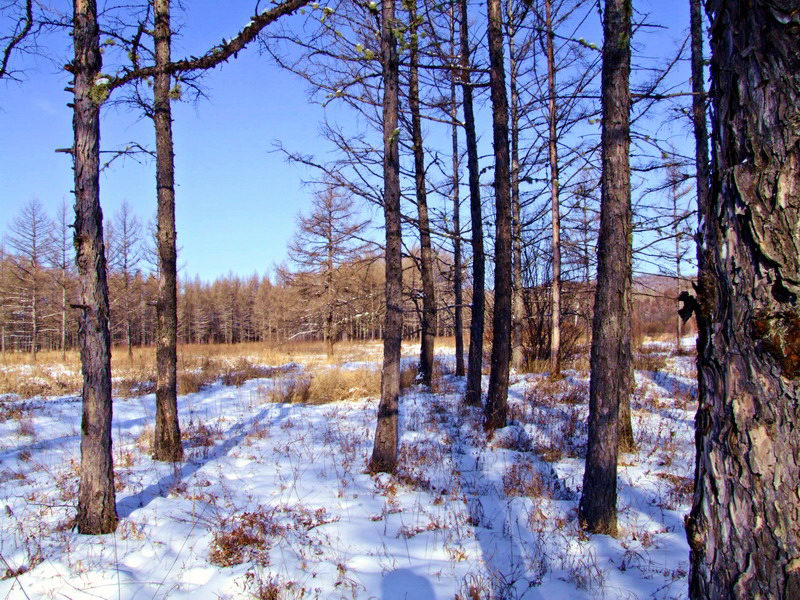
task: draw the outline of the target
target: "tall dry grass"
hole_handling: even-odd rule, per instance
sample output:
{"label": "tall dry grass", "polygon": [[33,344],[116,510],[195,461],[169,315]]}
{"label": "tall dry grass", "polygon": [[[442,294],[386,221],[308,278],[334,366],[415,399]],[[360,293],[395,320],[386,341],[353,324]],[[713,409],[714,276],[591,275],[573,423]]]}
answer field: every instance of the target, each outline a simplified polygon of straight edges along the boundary
{"label": "tall dry grass", "polygon": [[[295,362],[308,366],[340,365],[345,362],[362,361],[366,362],[380,359],[380,342],[341,342],[336,345],[336,355],[331,358],[326,358],[323,342],[300,342],[263,343],[217,344],[181,344],[178,348],[178,394],[196,392],[219,379],[230,385],[238,385],[250,379],[275,375],[265,367],[275,367]],[[6,352],[0,355],[0,395],[13,395],[25,398],[45,396],[79,394],[82,386],[80,357],[78,350],[69,350],[63,358],[61,351],[43,351],[38,353],[36,364],[32,363],[30,353]],[[112,348],[112,375],[115,396],[125,397],[151,393],[155,388],[155,347],[136,347],[130,357],[125,346]]]}
{"label": "tall dry grass", "polygon": [[[309,397],[302,401],[319,402],[380,395],[380,365],[382,350],[381,341],[336,343],[334,357],[326,357],[323,342],[292,341],[279,343],[199,344],[181,344],[178,348],[178,394],[194,393],[220,379],[225,385],[240,385],[249,379],[281,375],[272,368],[297,362],[314,375],[309,378]],[[58,395],[79,394],[82,384],[80,358],[77,350],[70,350],[63,359],[60,351],[45,351],[38,353],[36,364],[31,364],[31,354],[8,352],[0,356],[0,395],[15,395],[23,398]],[[155,392],[155,347],[136,347],[130,356],[125,346],[112,348],[112,371],[114,396],[129,397]],[[408,366],[401,373],[401,386],[405,388],[415,383],[416,367]],[[418,342],[408,341],[403,343],[403,354],[412,355],[418,353]],[[453,338],[438,338],[436,348],[453,348]],[[341,368],[347,363],[365,363],[362,368]],[[299,382],[292,393],[297,397],[304,396]]]}

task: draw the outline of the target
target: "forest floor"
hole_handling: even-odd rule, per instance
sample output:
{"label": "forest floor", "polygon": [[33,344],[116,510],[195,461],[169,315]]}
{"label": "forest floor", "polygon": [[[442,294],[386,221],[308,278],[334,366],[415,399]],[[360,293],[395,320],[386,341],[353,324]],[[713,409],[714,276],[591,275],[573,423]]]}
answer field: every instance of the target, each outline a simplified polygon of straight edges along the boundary
{"label": "forest floor", "polygon": [[[452,376],[453,349],[438,350],[438,375],[432,390],[409,385],[401,397],[401,469],[396,476],[365,474],[376,419],[377,395],[322,404],[284,402],[301,381],[331,369],[377,372],[381,351],[377,344],[353,357],[343,354],[337,367],[315,358],[263,370],[257,379],[222,379],[178,398],[187,461],[174,465],[153,462],[148,455],[154,417],[154,395],[115,397],[113,434],[119,525],[114,535],[81,536],[73,529],[78,481],[81,406],[77,395],[0,399],[0,598],[135,599],[292,599],[461,600],[622,598],[687,598],[688,549],[683,522],[691,501],[694,452],[695,373],[693,357],[673,355],[671,346],[650,344],[639,358],[632,406],[637,452],[621,456],[619,466],[619,536],[585,535],[576,520],[587,434],[588,373],[568,370],[564,380],[552,381],[542,374],[513,374],[509,397],[512,423],[487,440],[477,411],[461,407],[464,379]],[[406,365],[413,365],[415,347],[404,348]]]}

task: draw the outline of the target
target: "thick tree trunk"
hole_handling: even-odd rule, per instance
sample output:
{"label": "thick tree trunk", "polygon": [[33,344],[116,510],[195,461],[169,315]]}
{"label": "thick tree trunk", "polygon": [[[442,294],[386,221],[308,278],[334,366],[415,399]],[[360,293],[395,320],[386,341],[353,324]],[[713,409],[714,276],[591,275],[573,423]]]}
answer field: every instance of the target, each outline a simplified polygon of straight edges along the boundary
{"label": "thick tree trunk", "polygon": [[371,472],[394,472],[397,466],[398,444],[398,403],[400,388],[400,364],[403,321],[402,304],[402,272],[399,159],[398,99],[399,87],[399,64],[394,31],[397,26],[394,0],[383,0],[381,26],[381,50],[384,88],[383,109],[383,126],[384,154],[383,161],[384,183],[383,197],[385,224],[385,296],[386,306],[385,325],[383,333],[384,346],[380,402],[373,450],[369,466]]}
{"label": "thick tree trunk", "polygon": [[[156,394],[156,418],[153,448],[153,459],[172,462],[181,460],[183,456],[177,409],[177,262],[175,212],[174,163],[171,108],[170,103],[170,74],[162,72],[155,76],[154,88],[155,106],[154,115],[156,135],[157,223],[157,239],[159,262],[158,296],[156,304],[157,319],[156,334],[156,361],[157,371]],[[169,63],[171,39],[170,18],[170,0],[155,0],[155,30],[156,64],[162,66]]]}
{"label": "thick tree trunk", "polygon": [[74,0],[74,26],[73,30],[74,58],[72,66],[74,74],[74,155],[75,209],[74,240],[79,277],[80,309],[79,338],[83,380],[83,410],[81,432],[81,462],[77,520],[78,532],[88,534],[101,534],[113,532],[117,523],[112,452],[112,411],[108,289],[99,190],[99,147],[100,139],[99,114],[103,89],[95,84],[101,69],[96,1],[92,0]]}
{"label": "thick tree trunk", "polygon": [[490,430],[505,427],[507,418],[507,400],[511,347],[511,327],[513,286],[512,277],[512,214],[510,182],[508,110],[503,59],[503,39],[500,0],[488,0],[488,37],[490,64],[490,87],[493,117],[493,141],[495,161],[494,179],[496,216],[493,330],[490,379],[485,410],[484,426]]}
{"label": "thick tree trunk", "polygon": [[551,187],[551,217],[552,233],[551,246],[552,252],[551,319],[550,374],[551,378],[557,378],[561,376],[560,324],[561,316],[561,260],[559,195],[560,191],[558,154],[556,91],[556,69],[554,51],[554,34],[552,20],[552,0],[545,0],[545,23],[547,39],[546,45],[548,70],[548,110],[549,132],[549,156]]}
{"label": "thick tree trunk", "polygon": [[471,242],[473,258],[473,276],[469,346],[468,355],[465,403],[472,406],[480,406],[482,394],[483,339],[485,316],[485,260],[483,240],[482,215],[477,144],[470,71],[471,67],[468,28],[468,17],[467,0],[459,0],[460,16],[461,76],[463,101],[465,138],[467,153],[471,224]]}
{"label": "thick tree trunk", "polygon": [[418,211],[418,225],[420,237],[420,268],[422,283],[421,343],[419,368],[420,380],[423,385],[430,386],[432,381],[434,357],[434,348],[436,333],[436,305],[433,268],[433,257],[427,199],[426,180],[421,124],[419,90],[417,27],[416,0],[410,3],[409,18],[411,22],[410,68],[409,85],[409,108],[411,116],[412,139],[414,159],[415,188]]}
{"label": "thick tree trunk", "polygon": [[704,238],[708,287],[701,288],[698,320],[701,331],[698,374],[701,400],[697,414],[695,495],[687,529],[690,548],[690,596],[695,599],[792,599],[800,597],[800,436],[797,428],[800,421],[800,233],[800,141],[797,116],[800,112],[800,8],[797,2],[711,0],[707,5],[712,21],[712,88],[715,150]]}
{"label": "thick tree trunk", "polygon": [[453,224],[454,268],[453,283],[455,308],[454,309],[455,363],[455,376],[464,376],[465,372],[464,357],[463,324],[462,256],[461,243],[461,227],[460,212],[461,208],[460,193],[460,169],[458,137],[456,83],[454,74],[451,83],[451,117],[453,122],[451,133],[452,137],[453,201]]}
{"label": "thick tree trunk", "polygon": [[607,0],[605,5],[602,80],[602,192],[600,234],[598,246],[598,269],[591,352],[590,405],[588,446],[579,516],[584,527],[591,532],[616,535],[617,462],[620,404],[629,402],[631,357],[630,348],[631,321],[630,306],[631,282],[631,219],[629,154],[630,132],[630,102],[629,79],[630,72],[631,0]]}

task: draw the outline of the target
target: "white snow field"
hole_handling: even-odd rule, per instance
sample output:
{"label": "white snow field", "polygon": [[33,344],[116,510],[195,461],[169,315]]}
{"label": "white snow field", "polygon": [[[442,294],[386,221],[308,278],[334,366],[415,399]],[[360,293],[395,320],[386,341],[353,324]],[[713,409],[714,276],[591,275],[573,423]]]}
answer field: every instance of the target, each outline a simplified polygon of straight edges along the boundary
{"label": "white snow field", "polygon": [[[663,369],[637,372],[633,425],[639,451],[621,456],[619,472],[620,537],[583,534],[576,520],[586,440],[588,374],[569,372],[565,380],[553,383],[540,375],[513,375],[510,396],[512,424],[487,441],[478,414],[459,405],[464,379],[445,374],[429,392],[413,386],[401,396],[401,472],[396,476],[365,474],[376,418],[377,398],[317,405],[270,403],[271,379],[252,380],[237,388],[218,384],[178,400],[188,460],[175,466],[153,462],[147,454],[154,415],[154,395],[115,400],[113,431],[119,525],[114,535],[84,536],[72,530],[78,480],[81,405],[77,398],[0,399],[0,598],[107,599],[218,599],[535,600],[687,598],[688,551],[683,522],[692,497],[694,384],[691,357],[668,357],[664,347]],[[452,365],[452,350],[438,359]]]}

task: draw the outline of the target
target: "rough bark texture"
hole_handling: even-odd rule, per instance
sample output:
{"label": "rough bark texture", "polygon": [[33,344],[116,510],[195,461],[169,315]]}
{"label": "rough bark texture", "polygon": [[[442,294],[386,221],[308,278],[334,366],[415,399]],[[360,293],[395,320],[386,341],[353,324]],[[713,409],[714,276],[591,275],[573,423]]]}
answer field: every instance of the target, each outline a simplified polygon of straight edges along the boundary
{"label": "rough bark texture", "polygon": [[467,153],[471,224],[471,242],[473,258],[471,318],[465,399],[466,405],[481,406],[482,387],[483,335],[485,319],[485,258],[483,240],[482,215],[477,144],[473,102],[473,92],[470,79],[470,49],[469,45],[467,0],[459,0],[460,15],[461,77],[463,101],[465,140]]}
{"label": "rough bark texture", "polygon": [[500,0],[488,0],[488,37],[490,64],[490,85],[493,119],[493,140],[495,164],[494,177],[496,223],[493,328],[490,379],[484,415],[484,426],[490,430],[505,427],[507,419],[507,401],[511,348],[511,328],[513,284],[512,279],[512,211],[510,185],[508,106],[506,93],[503,50],[502,18]]}
{"label": "rough bark texture", "polygon": [[418,226],[420,238],[420,268],[423,294],[422,299],[421,341],[419,369],[420,381],[423,385],[430,386],[432,381],[436,330],[436,306],[433,268],[433,257],[427,199],[426,178],[420,113],[418,59],[416,3],[412,1],[409,13],[411,38],[409,86],[409,108],[411,115],[411,127],[414,161],[415,188],[418,211]]}
{"label": "rough bark texture", "polygon": [[[156,369],[157,373],[156,390],[156,417],[153,447],[153,459],[165,461],[180,461],[183,457],[177,407],[177,262],[175,212],[174,163],[171,108],[170,103],[170,75],[164,71],[155,75],[154,88],[154,116],[156,135],[157,225],[157,240],[159,263],[158,295],[156,305]],[[169,64],[171,39],[170,20],[170,0],[155,0],[155,29],[156,63],[161,66]]]}
{"label": "rough bark texture", "polygon": [[108,289],[99,190],[99,105],[95,83],[101,68],[96,2],[92,0],[75,0],[73,37],[74,49],[74,150],[75,222],[74,240],[79,277],[80,316],[78,333],[83,377],[83,408],[81,432],[81,462],[77,520],[78,532],[88,534],[100,534],[114,532],[117,523],[112,452],[112,411]]}
{"label": "rough bark texture", "polygon": [[703,228],[708,282],[699,299],[700,348],[699,365],[700,402],[696,424],[697,455],[694,502],[686,530],[691,548],[690,595],[696,599],[800,599],[800,433],[800,310],[797,303],[800,292],[800,113],[800,4],[795,0],[751,0],[738,2],[714,0],[707,3],[711,20],[713,124],[713,154],[709,217]]}
{"label": "rough bark texture", "polygon": [[399,64],[395,37],[393,31],[396,26],[394,0],[382,0],[381,47],[384,91],[383,104],[383,128],[384,150],[383,164],[384,182],[383,198],[385,223],[385,260],[386,280],[385,289],[386,311],[383,335],[384,341],[381,393],[373,451],[369,466],[371,472],[394,472],[397,465],[398,443],[398,400],[400,388],[400,360],[403,317],[402,312],[402,270],[399,162],[398,98],[399,84]]}
{"label": "rough bark texture", "polygon": [[550,373],[551,378],[556,378],[561,376],[560,349],[561,291],[561,261],[559,187],[559,167],[557,142],[556,71],[554,52],[554,34],[552,22],[552,0],[545,0],[545,23],[547,38],[548,89],[549,153],[551,188],[551,214],[552,236],[551,242],[552,256],[551,309],[551,328]]}
{"label": "rough bark texture", "polygon": [[616,535],[617,462],[620,403],[628,402],[629,388],[631,316],[630,311],[631,277],[631,210],[630,199],[629,134],[630,93],[629,89],[631,18],[631,0],[607,0],[605,4],[602,79],[602,145],[601,218],[598,248],[598,270],[590,364],[591,370],[588,448],[578,517],[589,532]]}

